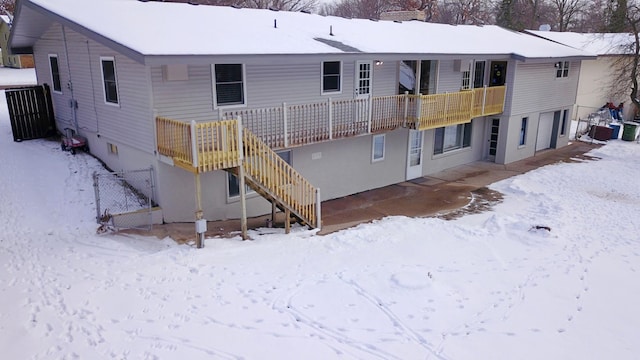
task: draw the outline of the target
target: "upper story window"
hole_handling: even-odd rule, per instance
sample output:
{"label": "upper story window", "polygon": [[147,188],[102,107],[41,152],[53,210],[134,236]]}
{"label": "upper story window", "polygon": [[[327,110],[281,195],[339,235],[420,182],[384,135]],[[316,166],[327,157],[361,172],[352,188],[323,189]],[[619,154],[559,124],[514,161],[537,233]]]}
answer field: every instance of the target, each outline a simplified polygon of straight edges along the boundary
{"label": "upper story window", "polygon": [[49,54],[49,60],[51,76],[52,81],[53,91],[58,93],[62,92],[58,60],[58,56],[53,54]]}
{"label": "upper story window", "polygon": [[569,64],[568,60],[563,62],[558,62],[555,64],[556,72],[556,76],[557,78],[568,77],[569,71]]}
{"label": "upper story window", "polygon": [[341,61],[326,61],[322,63],[322,93],[337,93],[341,92]]}
{"label": "upper story window", "polygon": [[113,57],[101,57],[101,68],[103,80],[104,96],[105,102],[108,104],[119,104],[118,89],[117,82],[117,78],[115,65],[115,61]]}
{"label": "upper story window", "polygon": [[221,106],[246,105],[246,98],[245,73],[243,64],[214,64],[215,91],[215,100],[216,106]]}

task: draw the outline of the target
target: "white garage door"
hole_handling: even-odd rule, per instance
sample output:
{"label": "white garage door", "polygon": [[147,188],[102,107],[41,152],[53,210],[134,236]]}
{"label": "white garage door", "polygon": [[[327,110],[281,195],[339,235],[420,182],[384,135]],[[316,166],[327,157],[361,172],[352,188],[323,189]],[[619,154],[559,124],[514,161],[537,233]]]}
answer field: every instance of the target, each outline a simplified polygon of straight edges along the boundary
{"label": "white garage door", "polygon": [[538,126],[536,145],[536,151],[545,149],[550,148],[551,144],[552,131],[553,127],[553,112],[548,112],[540,115]]}

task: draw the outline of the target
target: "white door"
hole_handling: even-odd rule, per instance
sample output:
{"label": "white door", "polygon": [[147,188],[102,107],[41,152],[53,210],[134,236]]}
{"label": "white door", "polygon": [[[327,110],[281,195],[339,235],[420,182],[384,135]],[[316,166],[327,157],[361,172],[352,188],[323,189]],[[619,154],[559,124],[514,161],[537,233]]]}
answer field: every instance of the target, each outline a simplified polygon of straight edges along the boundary
{"label": "white door", "polygon": [[372,61],[356,61],[355,88],[355,98],[359,99],[363,98],[367,98],[371,95],[372,81]]}
{"label": "white door", "polygon": [[422,176],[422,158],[423,136],[423,132],[416,130],[410,130],[409,133],[408,158],[406,176],[407,180],[417,178]]}
{"label": "white door", "polygon": [[551,141],[553,129],[553,112],[550,112],[541,114],[539,119],[537,135],[536,144],[536,151],[547,149],[551,147]]}
{"label": "white door", "polygon": [[369,112],[370,101],[367,100],[371,97],[372,87],[372,62],[368,61],[356,61],[355,88],[355,94],[354,96],[356,100],[353,105],[353,122],[359,127],[366,126],[369,119]]}

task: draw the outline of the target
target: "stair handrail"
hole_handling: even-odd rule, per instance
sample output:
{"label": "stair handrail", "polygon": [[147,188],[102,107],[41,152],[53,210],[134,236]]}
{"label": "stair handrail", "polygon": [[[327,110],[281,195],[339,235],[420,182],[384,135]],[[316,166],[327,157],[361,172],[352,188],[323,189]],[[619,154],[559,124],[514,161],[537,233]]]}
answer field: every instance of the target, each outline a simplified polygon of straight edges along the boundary
{"label": "stair handrail", "polygon": [[245,127],[242,132],[245,151],[245,157],[242,163],[246,176],[266,188],[273,197],[285,206],[289,207],[294,214],[315,228],[319,228],[318,213],[318,190],[310,183],[305,178],[259,138]]}

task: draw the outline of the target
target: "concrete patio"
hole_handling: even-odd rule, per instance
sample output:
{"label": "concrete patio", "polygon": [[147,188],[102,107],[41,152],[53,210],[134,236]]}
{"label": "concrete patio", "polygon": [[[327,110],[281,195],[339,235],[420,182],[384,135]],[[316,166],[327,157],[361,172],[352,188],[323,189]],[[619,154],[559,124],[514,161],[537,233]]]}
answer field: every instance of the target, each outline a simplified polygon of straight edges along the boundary
{"label": "concrete patio", "polygon": [[[538,152],[534,157],[504,165],[486,161],[478,161],[412,180],[322,202],[322,228],[318,233],[324,235],[388,216],[400,215],[412,217],[423,217],[434,216],[449,219],[473,212],[483,211],[501,200],[501,194],[488,189],[486,185],[554,163],[596,159],[584,154],[601,145],[577,141],[560,149],[551,149]],[[169,236],[179,242],[195,242],[194,223],[174,223],[154,226],[152,231],[127,230],[119,232],[123,234],[132,233],[155,236],[162,238]],[[223,236],[228,237],[240,234],[240,219],[208,222],[207,237]],[[269,216],[263,216],[248,219],[248,229],[265,227]],[[278,212],[274,227],[284,227],[283,214]]]}

